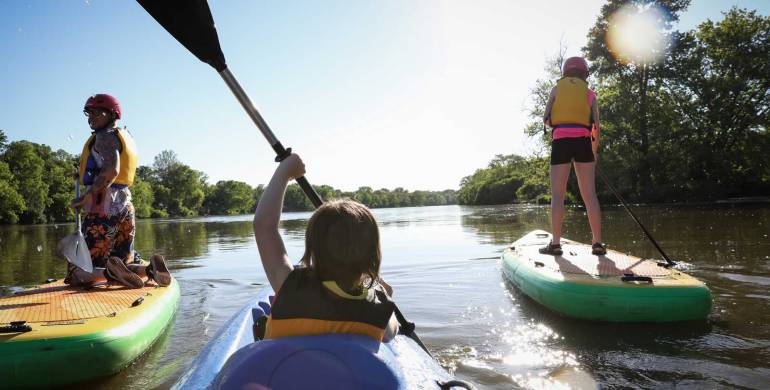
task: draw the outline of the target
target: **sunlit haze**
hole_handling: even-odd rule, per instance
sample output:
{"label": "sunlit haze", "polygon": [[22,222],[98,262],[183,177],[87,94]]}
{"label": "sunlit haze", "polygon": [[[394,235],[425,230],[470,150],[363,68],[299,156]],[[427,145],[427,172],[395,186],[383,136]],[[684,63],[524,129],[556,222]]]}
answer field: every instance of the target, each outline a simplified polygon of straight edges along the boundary
{"label": "sunlit haze", "polygon": [[[524,135],[526,99],[536,79],[544,77],[544,61],[566,44],[568,55],[578,55],[604,1],[511,2],[502,0],[468,1],[316,1],[262,2],[210,1],[227,64],[284,145],[293,147],[305,159],[309,182],[352,191],[360,186],[433,190],[457,189],[461,178],[486,165],[497,154],[531,154],[536,143]],[[135,136],[140,150],[140,164],[149,165],[160,150],[175,150],[181,161],[207,174],[211,182],[230,178],[254,185],[267,182],[275,166],[271,150],[215,71],[192,56],[133,1],[0,1],[0,127],[12,141],[24,139],[78,154],[90,130],[80,110],[89,95],[100,92],[112,93],[122,102],[125,124]],[[696,2],[682,18],[682,28],[691,28],[708,17],[719,20],[721,12],[735,4],[768,13],[767,1]]]}
{"label": "sunlit haze", "polygon": [[637,64],[654,63],[661,59],[667,46],[667,36],[665,35],[664,24],[665,11],[656,6],[639,7],[634,5],[627,5],[618,10],[610,19],[607,34],[607,44],[617,60],[624,63],[633,63]]}

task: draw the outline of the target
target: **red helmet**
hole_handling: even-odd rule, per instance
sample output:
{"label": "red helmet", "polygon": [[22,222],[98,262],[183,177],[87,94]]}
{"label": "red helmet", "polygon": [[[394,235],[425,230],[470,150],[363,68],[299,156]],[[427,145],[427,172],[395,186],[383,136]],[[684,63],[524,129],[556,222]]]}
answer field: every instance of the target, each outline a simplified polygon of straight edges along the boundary
{"label": "red helmet", "polygon": [[105,94],[97,94],[88,98],[85,104],[84,109],[85,110],[97,108],[106,110],[114,113],[117,119],[121,119],[121,110],[120,105],[117,99],[111,95]]}
{"label": "red helmet", "polygon": [[579,70],[583,72],[587,75],[589,73],[588,64],[586,60],[582,57],[570,57],[565,61],[563,65],[562,74],[565,74],[568,70],[573,69]]}

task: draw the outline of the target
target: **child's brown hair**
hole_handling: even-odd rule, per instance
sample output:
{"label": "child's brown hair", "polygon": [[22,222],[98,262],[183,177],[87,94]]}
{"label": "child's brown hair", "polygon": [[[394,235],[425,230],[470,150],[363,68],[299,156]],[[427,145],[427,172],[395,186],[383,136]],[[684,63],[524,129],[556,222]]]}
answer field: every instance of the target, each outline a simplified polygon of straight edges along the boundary
{"label": "child's brown hair", "polygon": [[363,274],[369,278],[369,288],[378,279],[381,257],[379,231],[376,220],[368,208],[362,204],[349,199],[327,201],[321,205],[310,218],[306,229],[305,252],[300,262],[307,268],[321,281],[332,280],[349,292],[358,292]]}

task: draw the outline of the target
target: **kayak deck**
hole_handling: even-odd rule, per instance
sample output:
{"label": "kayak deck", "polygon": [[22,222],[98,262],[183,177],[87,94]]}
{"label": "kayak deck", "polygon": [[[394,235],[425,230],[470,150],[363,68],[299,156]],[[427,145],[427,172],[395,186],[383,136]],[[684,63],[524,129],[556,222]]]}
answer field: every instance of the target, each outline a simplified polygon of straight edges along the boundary
{"label": "kayak deck", "polygon": [[[246,383],[279,388],[344,388],[346,384],[353,388],[414,389],[439,389],[439,382],[451,381],[452,377],[411,338],[400,334],[388,343],[381,343],[364,336],[342,334],[292,337],[255,341],[253,329],[255,320],[270,312],[270,299],[273,292],[270,287],[264,287],[256,298],[246,305],[227,322],[199,354],[186,372],[175,385],[174,389],[197,389],[213,387],[239,388]],[[328,383],[336,383],[331,387],[323,387]]]}
{"label": "kayak deck", "polygon": [[537,250],[551,241],[551,235],[545,231],[537,230],[529,233],[514,243],[502,253],[503,271],[506,277],[526,295],[552,310],[571,317],[593,320],[620,322],[663,322],[705,319],[711,308],[711,296],[707,287],[699,280],[678,270],[662,266],[656,262],[613,251],[601,256],[591,255],[591,246],[568,240],[562,239],[563,255],[557,256],[541,254]]}

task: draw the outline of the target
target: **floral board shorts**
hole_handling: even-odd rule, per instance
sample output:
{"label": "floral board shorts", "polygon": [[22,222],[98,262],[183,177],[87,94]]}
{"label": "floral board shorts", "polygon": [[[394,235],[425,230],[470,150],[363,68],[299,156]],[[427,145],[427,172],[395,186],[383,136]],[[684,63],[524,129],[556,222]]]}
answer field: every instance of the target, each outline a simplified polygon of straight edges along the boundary
{"label": "floral board shorts", "polygon": [[90,212],[85,214],[82,226],[82,231],[91,255],[94,267],[105,267],[109,257],[114,256],[118,257],[128,264],[133,262],[134,252],[134,239],[136,231],[134,206],[130,203],[126,203],[119,212],[112,214],[96,213]]}

